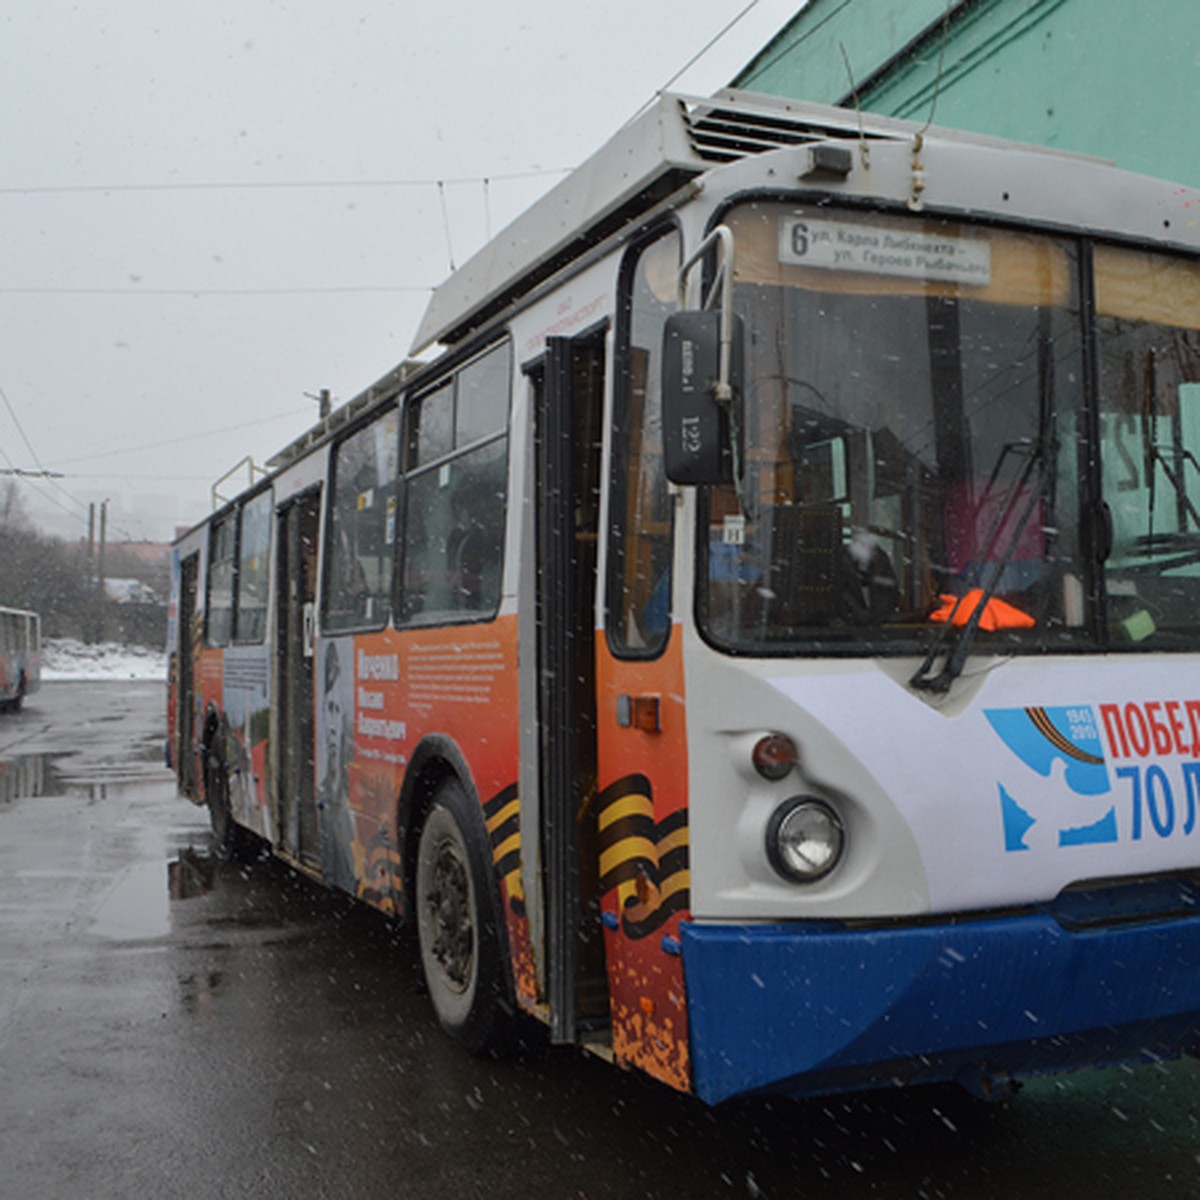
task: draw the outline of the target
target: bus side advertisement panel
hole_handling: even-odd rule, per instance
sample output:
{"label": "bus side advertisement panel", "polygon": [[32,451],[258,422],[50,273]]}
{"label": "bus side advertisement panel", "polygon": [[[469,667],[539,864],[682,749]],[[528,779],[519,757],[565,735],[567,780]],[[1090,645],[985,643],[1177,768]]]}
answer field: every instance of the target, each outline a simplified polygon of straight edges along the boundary
{"label": "bus side advertisement panel", "polygon": [[386,911],[399,911],[402,880],[396,816],[405,775],[423,741],[434,738],[453,747],[462,758],[483,807],[506,918],[519,995],[535,996],[533,968],[519,869],[516,619],[503,617],[493,622],[326,639],[320,647],[317,680],[317,779],[322,831],[322,866],[327,879]]}
{"label": "bus side advertisement panel", "polygon": [[178,780],[181,768],[177,761],[178,713],[178,623],[180,616],[180,552],[178,547],[172,547],[170,559],[170,587],[167,614],[167,633],[166,638],[167,660],[167,711],[166,760],[168,768],[172,769]]}
{"label": "bus side advertisement panel", "polygon": [[180,764],[178,760],[178,668],[178,653],[172,648],[167,655],[167,681],[165,761],[167,768],[173,772],[178,780],[180,776]]}
{"label": "bus side advertisement panel", "polygon": [[682,637],[677,626],[662,657],[650,662],[613,659],[600,639],[598,655],[598,738],[599,772],[595,804],[600,856],[600,890],[610,990],[613,1046],[617,1061],[635,1066],[682,1091],[691,1087],[684,983],[679,948],[679,928],[689,909],[688,790]]}
{"label": "bus side advertisement panel", "polygon": [[225,761],[231,772],[230,801],[235,820],[271,841],[275,840],[268,804],[268,744],[270,723],[269,652],[265,645],[229,647],[224,653],[223,682],[223,709],[225,720]]}
{"label": "bus side advertisement panel", "polygon": [[[198,737],[202,736],[208,714],[215,714],[219,718],[223,718],[224,710],[223,680],[224,672],[224,649],[206,647],[199,649],[196,659],[195,695],[196,701],[193,727]],[[199,776],[203,781],[204,773],[201,768]],[[198,745],[197,753],[201,752]]]}

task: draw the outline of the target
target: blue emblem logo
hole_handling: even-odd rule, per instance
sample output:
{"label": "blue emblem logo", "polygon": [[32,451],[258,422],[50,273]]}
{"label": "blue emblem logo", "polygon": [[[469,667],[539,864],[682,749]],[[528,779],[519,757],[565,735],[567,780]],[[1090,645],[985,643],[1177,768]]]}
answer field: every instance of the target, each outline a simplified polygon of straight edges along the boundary
{"label": "blue emblem logo", "polygon": [[[1002,741],[1023,764],[1042,777],[1050,780],[1057,764],[1062,764],[1062,781],[1070,792],[1083,798],[1109,795],[1112,789],[1102,741],[1094,710],[1088,705],[1056,707],[1037,707],[985,710],[985,716]],[[1001,783],[999,789],[1006,852],[1030,850],[1027,837],[1040,818],[1030,811],[1030,803],[1023,804]],[[1115,804],[1096,821],[1059,827],[1057,842],[1060,847],[1112,843],[1118,840]]]}

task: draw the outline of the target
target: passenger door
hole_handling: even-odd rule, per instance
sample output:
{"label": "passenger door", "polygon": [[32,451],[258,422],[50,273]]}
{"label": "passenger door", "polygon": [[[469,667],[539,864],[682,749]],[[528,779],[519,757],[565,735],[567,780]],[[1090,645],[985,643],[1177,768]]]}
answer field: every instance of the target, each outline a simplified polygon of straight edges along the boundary
{"label": "passenger door", "polygon": [[195,665],[199,647],[199,628],[197,614],[199,554],[191,554],[181,562],[177,625],[177,665],[178,697],[176,713],[177,727],[176,757],[180,790],[185,795],[194,797],[198,794],[197,763],[194,747],[196,723]]}
{"label": "passenger door", "polygon": [[534,377],[535,416],[537,608],[539,829],[546,915],[546,985],[554,1042],[574,1043],[608,1026],[607,983],[599,914],[594,802],[596,790],[595,627],[602,401],[604,392],[605,335],[603,329],[587,337],[549,339],[543,368]]}
{"label": "passenger door", "polygon": [[320,868],[320,848],[315,794],[314,713],[314,645],[317,555],[321,490],[314,489],[286,503],[277,513],[278,554],[276,580],[275,680],[277,689],[275,703],[277,727],[275,762],[277,785],[276,810],[280,848],[285,854],[305,866]]}

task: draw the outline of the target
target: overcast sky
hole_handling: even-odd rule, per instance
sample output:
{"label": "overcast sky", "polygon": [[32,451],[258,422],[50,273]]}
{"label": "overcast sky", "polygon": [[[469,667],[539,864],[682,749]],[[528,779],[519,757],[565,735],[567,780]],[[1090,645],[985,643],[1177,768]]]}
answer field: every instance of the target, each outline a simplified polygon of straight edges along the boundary
{"label": "overcast sky", "polygon": [[550,0],[444,0],[440,3],[363,0],[123,0],[119,3],[7,0],[0,19],[0,469],[61,471],[62,479],[21,482],[23,499],[42,524],[67,537],[85,535],[88,502],[109,498],[109,537],[164,539],[206,513],[210,483],[248,454],[262,462],[313,422],[317,406],[304,396],[325,387],[347,400],[404,358],[432,287],[560,177],[594,151],[735,18],[743,18],[670,87],[704,96],[724,85],[801,5],[792,0],[613,0],[589,5]]}

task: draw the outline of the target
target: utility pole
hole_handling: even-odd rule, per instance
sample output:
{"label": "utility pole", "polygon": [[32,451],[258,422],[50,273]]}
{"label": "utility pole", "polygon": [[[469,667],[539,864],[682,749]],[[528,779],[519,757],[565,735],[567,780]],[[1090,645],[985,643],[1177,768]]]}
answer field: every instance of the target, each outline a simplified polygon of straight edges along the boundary
{"label": "utility pole", "polygon": [[93,644],[96,640],[98,602],[95,566],[95,530],[96,506],[94,502],[89,502],[88,510],[86,575],[86,598],[81,617],[81,636],[86,643]]}
{"label": "utility pole", "polygon": [[105,567],[106,529],[107,506],[108,501],[106,500],[101,503],[100,516],[98,564],[98,573],[102,594],[104,589]]}
{"label": "utility pole", "polygon": [[[93,607],[94,618],[91,642],[103,641],[106,624],[105,557],[107,510],[108,500],[104,500],[100,506],[99,538],[96,575],[94,580],[95,592]],[[91,558],[94,508],[92,504],[89,511],[89,570]]]}

